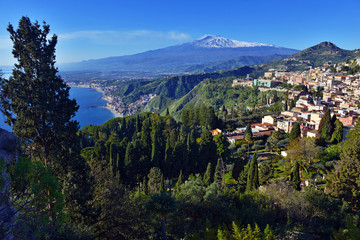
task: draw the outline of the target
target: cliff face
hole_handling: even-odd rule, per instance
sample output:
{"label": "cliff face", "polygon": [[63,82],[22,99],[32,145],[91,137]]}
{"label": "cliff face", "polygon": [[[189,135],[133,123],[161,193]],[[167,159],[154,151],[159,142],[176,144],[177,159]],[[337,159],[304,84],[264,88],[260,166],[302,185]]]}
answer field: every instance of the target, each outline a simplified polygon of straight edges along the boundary
{"label": "cliff face", "polygon": [[10,230],[13,225],[14,227],[16,217],[15,210],[11,207],[9,193],[11,185],[10,177],[6,170],[8,166],[12,166],[16,163],[18,156],[18,140],[16,136],[12,133],[0,128],[0,226],[0,230],[4,235],[0,237],[4,239],[14,239]]}

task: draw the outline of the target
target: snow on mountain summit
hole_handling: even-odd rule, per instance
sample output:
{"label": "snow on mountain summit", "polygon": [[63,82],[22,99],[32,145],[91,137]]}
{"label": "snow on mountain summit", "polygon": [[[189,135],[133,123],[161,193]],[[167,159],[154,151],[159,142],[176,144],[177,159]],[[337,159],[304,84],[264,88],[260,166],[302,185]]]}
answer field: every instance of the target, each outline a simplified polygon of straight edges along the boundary
{"label": "snow on mountain summit", "polygon": [[265,44],[253,42],[248,42],[233,40],[225,38],[220,36],[215,36],[209,35],[204,37],[191,43],[195,46],[197,47],[210,48],[230,48],[251,47],[259,47],[266,46],[275,47],[272,45]]}

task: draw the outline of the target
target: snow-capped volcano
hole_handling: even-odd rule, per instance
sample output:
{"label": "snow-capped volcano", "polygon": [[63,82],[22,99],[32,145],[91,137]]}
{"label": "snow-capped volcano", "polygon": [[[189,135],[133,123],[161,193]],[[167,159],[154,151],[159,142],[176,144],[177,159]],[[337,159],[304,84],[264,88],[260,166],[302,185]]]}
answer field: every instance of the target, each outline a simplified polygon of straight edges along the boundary
{"label": "snow-capped volcano", "polygon": [[[85,61],[77,63],[72,63],[62,67],[66,70],[74,70],[78,71],[82,70],[121,71],[150,72],[167,72],[178,73],[188,69],[189,67],[232,60],[242,58],[241,64],[246,65],[263,63],[265,60],[264,56],[288,56],[298,52],[298,50],[285,48],[266,44],[250,42],[245,42],[227,39],[219,36],[206,36],[201,39],[190,42],[168,47],[126,56],[121,56]],[[252,60],[247,59],[249,56]]]}
{"label": "snow-capped volcano", "polygon": [[216,36],[208,35],[198,40],[189,43],[196,47],[211,48],[231,48],[252,47],[275,47],[272,45],[265,44],[253,42],[247,42],[228,39],[220,36]]}

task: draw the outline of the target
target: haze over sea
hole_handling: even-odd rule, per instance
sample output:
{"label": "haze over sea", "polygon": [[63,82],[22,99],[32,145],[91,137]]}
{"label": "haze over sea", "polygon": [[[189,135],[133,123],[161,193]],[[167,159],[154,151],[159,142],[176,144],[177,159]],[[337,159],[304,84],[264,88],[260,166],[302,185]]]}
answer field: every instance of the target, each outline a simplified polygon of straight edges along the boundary
{"label": "haze over sea", "polygon": [[[92,124],[95,125],[100,125],[113,118],[114,118],[114,114],[109,110],[103,107],[107,103],[105,100],[101,99],[103,94],[93,89],[87,88],[72,87],[70,90],[70,99],[76,98],[77,103],[80,107],[76,114],[74,119],[78,121],[81,127]],[[4,123],[5,117],[0,113],[0,127],[6,130],[11,131],[11,129],[8,125]],[[11,72],[4,72],[4,77],[8,78]]]}

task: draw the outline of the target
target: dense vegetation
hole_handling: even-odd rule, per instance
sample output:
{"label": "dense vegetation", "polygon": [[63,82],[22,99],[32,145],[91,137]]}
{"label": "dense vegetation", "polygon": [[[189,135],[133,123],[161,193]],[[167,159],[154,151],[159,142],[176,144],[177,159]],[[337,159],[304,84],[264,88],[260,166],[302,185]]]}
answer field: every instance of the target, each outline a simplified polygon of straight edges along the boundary
{"label": "dense vegetation", "polygon": [[[14,44],[14,55],[18,61],[9,80],[1,79],[2,89],[0,97],[3,112],[20,141],[19,159],[10,165],[0,160],[0,172],[9,174],[9,179],[2,173],[0,184],[0,237],[18,239],[244,239],[358,239],[360,231],[359,220],[360,180],[360,124],[349,133],[347,141],[341,142],[342,124],[328,112],[322,117],[318,138],[302,138],[297,125],[290,134],[276,130],[269,136],[255,137],[251,132],[250,119],[259,118],[259,108],[249,111],[239,112],[240,116],[234,117],[234,111],[228,111],[227,102],[218,103],[222,106],[217,116],[213,106],[193,105],[181,111],[181,122],[173,119],[168,110],[164,117],[157,113],[145,113],[123,118],[115,118],[99,126],[90,125],[79,130],[77,122],[71,120],[77,109],[76,101],[69,99],[69,89],[58,75],[54,66],[56,35],[48,41],[49,26],[30,22],[29,18],[23,16],[16,31],[10,24],[8,29]],[[265,103],[270,98],[276,103],[268,108],[278,111],[282,108],[281,96],[274,92],[260,93],[256,88],[244,88],[235,99],[255,105]],[[243,138],[230,145],[223,133],[213,136],[210,132],[213,128],[230,124],[232,118],[243,120],[242,127],[247,123]],[[223,94],[239,94],[234,90],[222,88],[218,81],[206,80],[202,93],[215,101]],[[284,158],[276,154],[282,150],[288,150],[288,156]],[[264,151],[272,157],[265,159],[261,155]],[[309,186],[303,186],[303,179],[308,179]],[[8,185],[10,191],[3,191]]]}
{"label": "dense vegetation", "polygon": [[[280,101],[285,99],[286,93],[279,92],[274,90],[268,91],[260,92],[258,88],[254,87],[231,86],[233,78],[229,77],[230,78],[210,79],[206,79],[203,81],[187,94],[183,97],[169,105],[168,107],[172,116],[177,117],[182,110],[189,108],[189,106],[198,106],[205,105],[215,107],[217,114],[223,105],[230,111],[238,117],[239,112],[244,112],[248,108],[260,108],[260,106],[264,106],[268,103],[272,103],[269,109],[262,111],[269,114],[281,111],[283,107]],[[262,109],[258,109],[260,113]]]}
{"label": "dense vegetation", "polygon": [[243,67],[238,69],[229,71],[223,71],[210,73],[192,74],[193,75],[174,76],[168,77],[149,82],[123,83],[120,89],[115,91],[114,94],[124,97],[124,102],[132,102],[138,99],[141,95],[150,94],[154,94],[174,99],[177,99],[182,97],[195,87],[198,84],[205,79],[210,78],[215,79],[222,78],[230,76],[243,76],[251,72],[253,68],[247,67]]}

